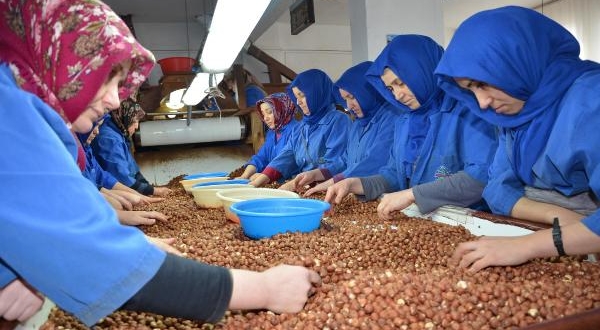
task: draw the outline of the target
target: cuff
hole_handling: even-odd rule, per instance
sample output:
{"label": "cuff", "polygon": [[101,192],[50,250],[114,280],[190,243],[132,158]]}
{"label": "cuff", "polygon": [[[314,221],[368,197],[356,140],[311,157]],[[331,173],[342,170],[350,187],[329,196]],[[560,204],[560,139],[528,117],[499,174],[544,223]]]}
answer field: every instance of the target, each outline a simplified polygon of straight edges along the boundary
{"label": "cuff", "polygon": [[268,176],[270,180],[270,182],[275,182],[281,178],[281,173],[274,168],[270,167],[268,167],[261,173]]}
{"label": "cuff", "polygon": [[339,173],[334,176],[333,175],[333,179],[334,183],[336,183],[345,179],[345,178],[343,174],[344,173]]}
{"label": "cuff", "polygon": [[324,178],[324,180],[327,180],[331,178],[332,176],[331,172],[328,169],[324,168],[319,168],[320,171]]}

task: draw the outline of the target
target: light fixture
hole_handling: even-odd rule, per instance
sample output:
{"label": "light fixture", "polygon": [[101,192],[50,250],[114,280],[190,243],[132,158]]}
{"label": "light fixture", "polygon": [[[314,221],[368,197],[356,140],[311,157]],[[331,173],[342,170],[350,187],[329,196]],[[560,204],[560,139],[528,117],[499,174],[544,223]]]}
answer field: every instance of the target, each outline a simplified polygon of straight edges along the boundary
{"label": "light fixture", "polygon": [[199,72],[201,73],[197,73],[189,87],[185,91],[185,92],[182,96],[182,102],[186,105],[195,105],[201,102],[206,96],[208,94],[211,87],[216,87],[222,80],[224,76],[224,73],[214,74],[203,72]]}
{"label": "light fixture", "polygon": [[222,80],[225,72],[230,68],[247,40],[250,34],[264,13],[271,0],[256,0],[250,1],[228,0],[218,0],[205,43],[202,49],[200,60],[200,71],[196,75],[188,88],[174,91],[170,94],[167,106],[173,109],[179,108],[184,105],[193,106],[201,102],[208,94],[215,95],[217,86]]}
{"label": "light fixture", "polygon": [[200,60],[200,64],[204,72],[218,73],[227,71],[231,66],[253,30],[265,11],[271,0],[255,0],[251,1],[229,0],[218,0]]}

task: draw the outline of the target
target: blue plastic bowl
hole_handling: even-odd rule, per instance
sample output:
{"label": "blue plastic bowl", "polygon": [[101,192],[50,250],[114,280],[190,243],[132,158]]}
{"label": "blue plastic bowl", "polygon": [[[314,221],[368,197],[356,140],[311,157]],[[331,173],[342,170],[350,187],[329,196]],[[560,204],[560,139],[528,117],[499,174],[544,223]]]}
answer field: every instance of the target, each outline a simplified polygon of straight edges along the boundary
{"label": "blue plastic bowl", "polygon": [[183,180],[187,180],[194,179],[209,177],[224,177],[228,176],[229,173],[225,172],[200,172],[202,173],[197,173],[188,175],[183,177]]}
{"label": "blue plastic bowl", "polygon": [[194,188],[212,186],[216,185],[235,184],[247,184],[251,181],[248,179],[236,179],[232,180],[225,180],[221,181],[205,182],[196,184],[192,186],[192,190]]}
{"label": "blue plastic bowl", "polygon": [[249,200],[233,203],[229,209],[239,217],[242,229],[246,236],[255,239],[268,238],[280,233],[293,232],[300,232],[307,233],[315,230],[319,228],[321,219],[325,211],[330,208],[330,204],[319,200],[296,198],[270,198],[265,199],[259,199]]}

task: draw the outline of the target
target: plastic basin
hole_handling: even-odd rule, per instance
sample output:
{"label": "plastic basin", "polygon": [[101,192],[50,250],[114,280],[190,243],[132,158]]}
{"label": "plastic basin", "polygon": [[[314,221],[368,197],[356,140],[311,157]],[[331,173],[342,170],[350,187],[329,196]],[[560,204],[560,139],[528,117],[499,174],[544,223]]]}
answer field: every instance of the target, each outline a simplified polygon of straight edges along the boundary
{"label": "plastic basin", "polygon": [[188,175],[184,177],[183,176],[183,180],[188,180],[201,178],[212,177],[228,177],[229,173],[225,172],[198,172],[200,173],[196,173]]}
{"label": "plastic basin", "polygon": [[161,68],[163,75],[171,74],[192,73],[192,67],[196,64],[196,60],[194,58],[186,57],[167,57],[169,58],[164,58],[157,61]]}
{"label": "plastic basin", "polygon": [[193,186],[191,189],[191,192],[194,197],[194,200],[197,205],[202,208],[218,208],[222,207],[222,201],[216,195],[217,192],[222,190],[236,188],[254,188],[254,186],[248,184],[249,180],[229,180],[227,181],[222,181],[201,183]]}
{"label": "plastic basin", "polygon": [[315,230],[319,228],[321,219],[325,211],[330,208],[330,204],[319,200],[298,198],[271,198],[267,199],[256,199],[243,201],[234,203],[230,208],[239,218],[241,226],[245,235],[253,239],[269,238],[275,235],[290,232],[300,232],[307,233]]}
{"label": "plastic basin", "polygon": [[230,179],[226,176],[222,176],[218,177],[203,177],[192,179],[185,180],[181,180],[180,182],[185,190],[189,193],[191,193],[191,190],[193,186],[201,183],[211,182],[224,181]]}
{"label": "plastic basin", "polygon": [[217,192],[216,196],[221,199],[226,218],[236,223],[240,223],[239,217],[230,210],[230,206],[234,203],[246,200],[274,198],[301,198],[298,194],[294,192],[284,190],[268,188],[234,188]]}

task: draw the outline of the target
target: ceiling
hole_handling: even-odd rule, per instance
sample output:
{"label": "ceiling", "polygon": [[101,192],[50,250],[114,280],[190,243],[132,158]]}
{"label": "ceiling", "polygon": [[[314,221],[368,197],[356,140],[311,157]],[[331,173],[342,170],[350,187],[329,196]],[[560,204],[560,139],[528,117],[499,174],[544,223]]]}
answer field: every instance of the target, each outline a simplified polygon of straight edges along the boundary
{"label": "ceiling", "polygon": [[[155,23],[182,22],[186,20],[198,24],[209,25],[217,0],[103,0],[119,14],[132,14],[134,23],[144,23],[151,22]],[[445,28],[454,29],[466,18],[476,12],[487,9],[508,5],[518,5],[531,8],[541,6],[545,3],[550,3],[557,0],[437,0],[442,1]],[[314,0],[316,22],[320,24],[335,25],[349,25],[348,4],[349,0]],[[250,37],[251,40],[255,40],[275,22],[289,22],[289,8],[295,0],[273,0]]]}

